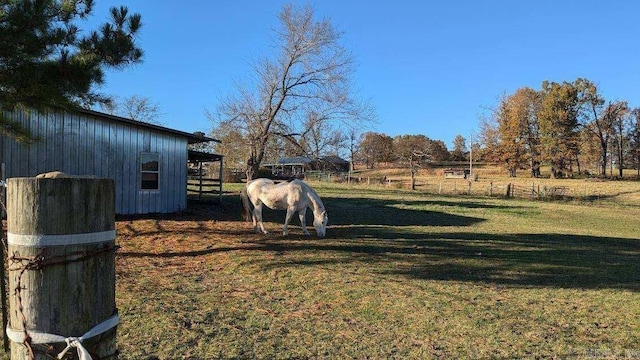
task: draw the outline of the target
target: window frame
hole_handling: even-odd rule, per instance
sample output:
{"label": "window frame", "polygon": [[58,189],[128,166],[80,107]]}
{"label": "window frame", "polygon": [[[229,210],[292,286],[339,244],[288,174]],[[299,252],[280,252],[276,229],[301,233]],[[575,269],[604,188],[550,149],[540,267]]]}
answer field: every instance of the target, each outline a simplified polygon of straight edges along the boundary
{"label": "window frame", "polygon": [[[160,154],[156,152],[140,152],[140,168],[139,166],[140,173],[140,178],[139,187],[140,191],[149,191],[151,192],[160,190]],[[148,160],[144,158],[150,156],[154,156],[158,167],[154,170],[145,169],[145,165],[149,163],[154,161],[154,159]],[[155,180],[145,180],[145,174],[155,174]],[[156,186],[155,188],[145,187],[145,183],[153,182],[151,181],[155,181]]]}

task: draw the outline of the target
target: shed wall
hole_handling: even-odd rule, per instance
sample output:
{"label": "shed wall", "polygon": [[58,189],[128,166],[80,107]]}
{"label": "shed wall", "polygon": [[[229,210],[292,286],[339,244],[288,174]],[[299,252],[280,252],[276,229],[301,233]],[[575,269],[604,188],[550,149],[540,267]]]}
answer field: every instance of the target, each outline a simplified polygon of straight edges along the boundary
{"label": "shed wall", "polygon": [[[173,134],[84,114],[72,113],[51,113],[21,112],[11,113],[5,112],[5,116],[11,116],[29,129],[38,140],[31,145],[21,144],[9,138],[0,135],[0,162],[5,163],[6,177],[31,177],[43,172],[58,171],[81,175],[94,175],[100,178],[111,178],[115,180],[116,214],[170,213],[186,209],[187,201],[186,183],[187,179],[187,139]],[[144,152],[159,153],[159,190],[141,190],[141,159],[139,155]]]}

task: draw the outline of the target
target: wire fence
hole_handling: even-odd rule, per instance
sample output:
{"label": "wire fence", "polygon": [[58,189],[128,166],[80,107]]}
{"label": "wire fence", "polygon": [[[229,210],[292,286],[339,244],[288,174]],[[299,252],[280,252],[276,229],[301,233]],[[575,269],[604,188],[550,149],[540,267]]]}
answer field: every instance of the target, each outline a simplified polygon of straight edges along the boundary
{"label": "wire fence", "polygon": [[305,175],[305,179],[316,181],[327,181],[366,186],[382,186],[387,188],[404,189],[413,189],[427,193],[447,195],[460,195],[481,196],[528,199],[533,200],[543,200],[598,199],[604,194],[599,190],[588,191],[584,188],[579,189],[557,184],[552,185],[536,182],[526,185],[519,183],[484,181],[475,181],[478,179],[447,179],[443,178],[431,180],[418,179],[412,184],[412,180],[407,178],[350,176],[346,174],[335,174],[323,172],[314,172]]}

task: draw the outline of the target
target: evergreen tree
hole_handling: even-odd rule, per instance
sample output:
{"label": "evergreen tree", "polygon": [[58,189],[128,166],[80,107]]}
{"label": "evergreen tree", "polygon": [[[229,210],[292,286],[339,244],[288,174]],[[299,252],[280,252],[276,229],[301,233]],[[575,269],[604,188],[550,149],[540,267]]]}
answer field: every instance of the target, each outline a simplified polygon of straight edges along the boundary
{"label": "evergreen tree", "polygon": [[[93,0],[13,0],[0,3],[0,104],[4,110],[31,109],[38,111],[88,106],[97,102],[108,102],[108,98],[94,91],[93,86],[104,83],[104,68],[118,68],[141,61],[143,51],[135,44],[135,37],[142,24],[140,14],[130,14],[126,7],[110,8],[111,21],[105,23],[98,29],[82,35],[77,23],[92,14]],[[0,115],[0,133],[15,138],[19,141],[31,141],[29,132],[10,119]]]}

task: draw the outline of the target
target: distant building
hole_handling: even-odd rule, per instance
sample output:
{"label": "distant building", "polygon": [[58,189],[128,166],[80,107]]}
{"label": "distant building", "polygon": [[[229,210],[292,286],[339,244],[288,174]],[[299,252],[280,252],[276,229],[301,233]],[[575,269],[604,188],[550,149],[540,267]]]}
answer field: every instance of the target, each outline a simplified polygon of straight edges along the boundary
{"label": "distant building", "polygon": [[32,177],[38,174],[53,171],[60,171],[77,175],[93,175],[99,178],[110,178],[115,180],[115,206],[117,214],[171,213],[187,209],[187,161],[221,161],[221,155],[192,152],[188,152],[188,144],[192,144],[219,140],[133,120],[89,110],[79,109],[74,111],[41,113],[31,111],[3,112],[5,116],[17,121],[30,131],[37,141],[29,145],[18,143],[12,138],[0,136],[0,162],[4,171],[1,178],[22,177]]}
{"label": "distant building", "polygon": [[282,158],[276,163],[263,164],[262,166],[271,170],[272,174],[277,177],[302,177],[308,171],[323,171],[337,173],[348,172],[350,164],[349,162],[337,156],[326,156],[314,160],[308,157],[298,156],[299,157]]}
{"label": "distant building", "polygon": [[337,156],[332,155],[330,156],[326,156],[321,158],[317,161],[318,167],[325,171],[338,172],[348,172],[350,167],[350,162],[341,158]]}

